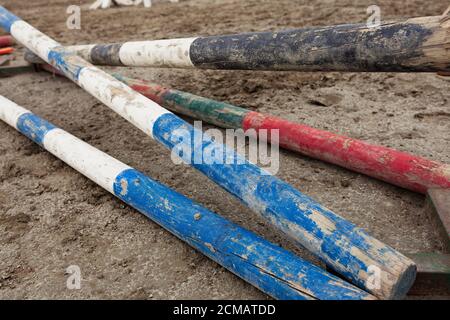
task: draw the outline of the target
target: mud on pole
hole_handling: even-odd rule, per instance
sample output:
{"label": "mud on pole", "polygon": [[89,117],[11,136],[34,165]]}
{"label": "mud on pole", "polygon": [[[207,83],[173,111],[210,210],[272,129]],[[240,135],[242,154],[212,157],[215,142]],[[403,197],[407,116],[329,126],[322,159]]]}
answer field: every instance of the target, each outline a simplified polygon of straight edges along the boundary
{"label": "mud on pole", "polygon": [[[416,192],[424,193],[433,188],[450,188],[450,165],[441,163],[386,147],[372,144],[359,140],[318,129],[272,116],[252,111],[226,103],[202,97],[189,93],[169,88],[144,80],[134,79],[115,73],[114,77],[141,94],[172,111],[192,117],[225,128],[240,128],[244,130],[254,129],[258,133],[262,130],[269,132],[273,129],[279,130],[277,141],[284,148],[352,170]],[[25,55],[26,60],[51,73],[57,71],[28,50]],[[265,135],[270,143],[272,137]]]}
{"label": "mud on pole", "polygon": [[[331,268],[356,285],[381,298],[402,298],[412,285],[416,274],[416,267],[413,261],[395,250],[372,237],[362,230],[305,195],[288,184],[250,163],[227,147],[218,143],[170,112],[64,48],[58,43],[0,6],[0,25],[12,34],[14,38],[65,75],[137,127],[171,150],[182,150],[178,155],[255,211],[259,213],[273,225],[299,244],[305,247],[320,258]],[[216,164],[214,159],[209,158],[200,163],[191,161],[199,154],[205,156],[212,155],[211,149],[223,156],[229,164]],[[379,281],[372,283],[374,273],[378,275]],[[196,143],[195,137],[204,137],[200,143]]]}
{"label": "mud on pole", "polygon": [[321,27],[313,27],[275,32],[263,32],[190,38],[89,45],[69,47],[87,60],[99,65],[163,67],[240,70],[321,71],[366,72],[450,72],[450,22],[447,14],[443,16],[422,17],[393,22],[383,22],[379,27],[369,27],[365,24],[351,24]]}
{"label": "mud on pole", "polygon": [[332,275],[310,263],[223,218],[167,187],[57,127],[0,95],[0,118],[20,132],[75,169],[176,236],[230,271],[276,299],[298,299],[345,300],[374,299],[375,297]]}

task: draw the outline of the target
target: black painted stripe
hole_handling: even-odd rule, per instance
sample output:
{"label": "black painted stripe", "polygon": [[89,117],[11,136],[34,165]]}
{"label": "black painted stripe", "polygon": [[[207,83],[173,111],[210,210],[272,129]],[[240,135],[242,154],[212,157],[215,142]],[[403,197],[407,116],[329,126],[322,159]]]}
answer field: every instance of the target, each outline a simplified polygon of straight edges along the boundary
{"label": "black painted stripe", "polygon": [[[376,28],[368,29],[365,24],[342,25],[330,27],[309,28],[276,32],[267,32],[205,37],[196,39],[191,46],[190,53],[191,60],[196,67],[208,69],[278,70],[327,71],[413,71],[417,71],[408,63],[412,59],[423,55],[420,48],[428,36],[432,34],[431,30],[419,24],[409,23],[388,23]],[[420,67],[421,71],[434,71],[437,67],[431,65]]]}
{"label": "black painted stripe", "polygon": [[120,56],[119,52],[123,44],[121,43],[115,43],[113,44],[102,44],[94,46],[91,50],[90,55],[90,59],[93,65],[98,65],[121,66],[124,64],[120,60]]}

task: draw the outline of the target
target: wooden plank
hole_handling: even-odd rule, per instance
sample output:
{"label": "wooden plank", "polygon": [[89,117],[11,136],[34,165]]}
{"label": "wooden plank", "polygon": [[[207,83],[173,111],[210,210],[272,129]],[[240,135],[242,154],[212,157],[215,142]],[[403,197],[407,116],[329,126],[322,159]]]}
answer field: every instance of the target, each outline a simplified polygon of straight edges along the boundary
{"label": "wooden plank", "polygon": [[[450,166],[448,165],[382,146],[367,143],[367,142],[300,124],[280,118],[251,111],[226,103],[202,97],[189,93],[166,87],[145,80],[129,78],[114,72],[114,77],[150,99],[172,111],[226,128],[241,128],[245,130],[255,129],[258,135],[262,130],[269,132],[273,129],[279,130],[277,141],[284,148],[352,170],[416,192],[425,193],[431,188],[450,188]],[[45,66],[45,63],[34,55],[27,53],[25,60]],[[270,134],[267,140],[271,141]]]}
{"label": "wooden plank", "polygon": [[[115,77],[152,100],[175,112],[190,116],[225,128],[241,128],[245,130],[255,129],[258,134],[263,130],[268,133],[273,129],[279,130],[277,141],[283,147],[311,157],[335,164],[346,168],[393,184],[414,191],[424,193],[430,188],[450,188],[450,166],[448,165],[382,146],[370,144],[366,142],[279,118],[247,110],[236,106],[165,87],[143,80],[127,78],[116,73]],[[269,135],[268,140],[272,140]]]}

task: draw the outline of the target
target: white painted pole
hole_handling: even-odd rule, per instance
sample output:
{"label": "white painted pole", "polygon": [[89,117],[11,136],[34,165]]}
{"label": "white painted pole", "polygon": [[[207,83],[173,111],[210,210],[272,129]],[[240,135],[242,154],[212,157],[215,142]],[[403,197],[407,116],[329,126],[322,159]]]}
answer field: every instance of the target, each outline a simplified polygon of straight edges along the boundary
{"label": "white painted pole", "polygon": [[342,299],[346,300],[375,299],[371,295],[353,286],[283,249],[217,215],[167,187],[153,180],[145,175],[57,127],[4,97],[0,95],[0,119],[4,121],[76,170],[175,235],[221,265],[274,298],[281,299]]}

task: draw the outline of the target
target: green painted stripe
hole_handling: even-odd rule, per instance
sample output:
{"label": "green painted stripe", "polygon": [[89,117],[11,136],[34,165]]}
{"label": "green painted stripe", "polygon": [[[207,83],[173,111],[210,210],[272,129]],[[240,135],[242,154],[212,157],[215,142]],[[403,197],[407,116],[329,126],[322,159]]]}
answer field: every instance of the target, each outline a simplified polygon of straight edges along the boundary
{"label": "green painted stripe", "polygon": [[242,128],[242,123],[245,116],[249,111],[245,109],[221,102],[205,98],[177,90],[169,89],[162,97],[165,106],[169,109],[175,112],[190,116],[197,119],[225,128]]}

